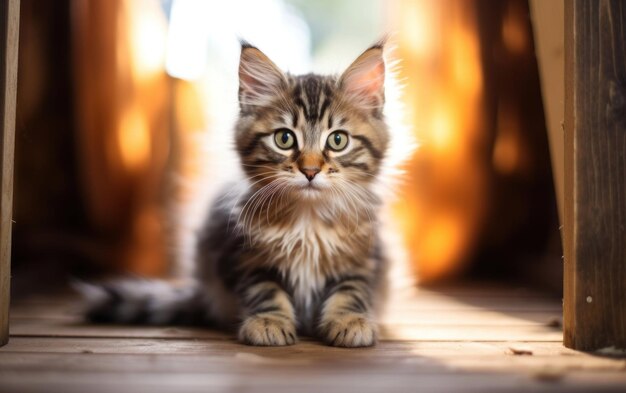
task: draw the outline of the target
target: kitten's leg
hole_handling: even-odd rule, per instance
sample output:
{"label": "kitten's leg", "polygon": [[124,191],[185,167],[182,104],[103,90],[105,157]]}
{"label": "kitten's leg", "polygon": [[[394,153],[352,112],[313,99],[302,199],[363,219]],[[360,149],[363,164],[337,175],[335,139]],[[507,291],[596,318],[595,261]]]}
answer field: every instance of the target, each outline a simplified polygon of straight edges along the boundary
{"label": "kitten's leg", "polygon": [[332,284],[329,288],[325,299],[322,305],[318,327],[318,331],[324,341],[333,346],[350,347],[361,347],[374,345],[376,341],[377,331],[376,323],[372,320],[371,301],[371,290],[369,282],[363,276],[352,276]]}
{"label": "kitten's leg", "polygon": [[296,342],[295,311],[288,294],[275,281],[262,281],[249,286],[242,291],[243,308],[246,314],[239,331],[239,339],[246,344],[264,346],[274,346],[291,345]]}

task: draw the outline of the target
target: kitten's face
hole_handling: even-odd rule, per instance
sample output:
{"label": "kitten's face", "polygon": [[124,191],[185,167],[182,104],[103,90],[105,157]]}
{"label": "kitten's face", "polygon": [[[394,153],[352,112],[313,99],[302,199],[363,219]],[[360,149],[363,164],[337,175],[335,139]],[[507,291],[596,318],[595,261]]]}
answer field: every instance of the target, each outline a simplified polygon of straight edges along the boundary
{"label": "kitten's face", "polygon": [[244,169],[255,189],[263,189],[268,193],[312,199],[322,198],[327,199],[343,195],[358,198],[359,190],[364,191],[375,180],[388,142],[388,131],[382,118],[384,67],[381,46],[372,47],[365,52],[339,77],[314,75],[294,76],[284,74],[258,49],[243,45],[240,67],[240,94],[241,114],[237,126],[236,143]]}

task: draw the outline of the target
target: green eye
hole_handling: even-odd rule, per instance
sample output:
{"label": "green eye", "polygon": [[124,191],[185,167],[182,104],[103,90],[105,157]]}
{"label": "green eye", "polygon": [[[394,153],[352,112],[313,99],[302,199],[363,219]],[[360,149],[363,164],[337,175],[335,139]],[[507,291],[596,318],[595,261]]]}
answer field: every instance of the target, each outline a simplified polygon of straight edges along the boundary
{"label": "green eye", "polygon": [[348,143],[349,139],[348,134],[344,131],[335,131],[328,136],[326,145],[332,150],[335,151],[341,151],[345,149]]}
{"label": "green eye", "polygon": [[274,136],[274,140],[277,146],[281,149],[286,150],[290,149],[294,146],[296,141],[295,136],[293,132],[287,129],[280,129],[275,132]]}

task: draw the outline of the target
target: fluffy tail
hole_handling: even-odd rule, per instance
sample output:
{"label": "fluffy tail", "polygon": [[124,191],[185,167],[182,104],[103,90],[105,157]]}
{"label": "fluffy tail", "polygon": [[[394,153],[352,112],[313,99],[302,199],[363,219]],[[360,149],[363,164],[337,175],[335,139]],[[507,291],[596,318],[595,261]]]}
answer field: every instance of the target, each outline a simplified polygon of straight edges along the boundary
{"label": "fluffy tail", "polygon": [[89,321],[97,323],[143,324],[152,325],[183,324],[206,324],[210,323],[204,304],[204,297],[198,285],[190,283],[182,285],[176,285],[170,282],[161,280],[126,279],[98,284],[89,284],[82,282],[75,283],[74,287],[83,294],[87,302],[85,316]]}

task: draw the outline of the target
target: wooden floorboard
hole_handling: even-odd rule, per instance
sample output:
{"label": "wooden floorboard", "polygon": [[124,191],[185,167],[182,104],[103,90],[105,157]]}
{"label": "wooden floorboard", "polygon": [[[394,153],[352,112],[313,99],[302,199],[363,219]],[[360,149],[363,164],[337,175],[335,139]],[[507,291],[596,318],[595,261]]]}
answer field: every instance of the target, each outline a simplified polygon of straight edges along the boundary
{"label": "wooden floorboard", "polygon": [[231,334],[202,328],[173,327],[103,326],[86,324],[81,321],[79,304],[73,296],[35,297],[18,302],[12,308],[11,341],[0,352],[0,392],[165,392],[169,391],[288,392],[386,392],[429,391],[438,392],[537,391],[544,392],[626,391],[626,360],[590,355],[562,347],[560,321],[560,300],[547,298],[532,291],[480,285],[465,285],[438,289],[398,292],[391,301],[383,319],[381,342],[373,348],[351,350],[328,347],[305,337],[296,345],[283,348],[257,348],[239,344]]}
{"label": "wooden floorboard", "polygon": [[[476,325],[464,325],[462,330],[457,326],[442,324],[438,325],[402,324],[383,325],[381,331],[381,339],[401,341],[409,340],[450,341],[503,341],[508,340],[546,342],[561,342],[562,333],[554,328],[537,324],[500,326]],[[94,326],[72,321],[44,320],[24,320],[20,319],[13,322],[11,326],[11,334],[15,337],[35,337],[39,336],[56,337],[114,337],[121,338],[221,338],[221,332],[198,328],[174,327],[145,327],[141,328],[134,326]]]}

